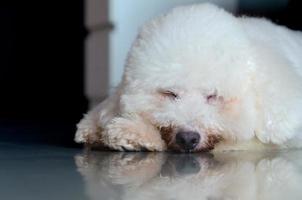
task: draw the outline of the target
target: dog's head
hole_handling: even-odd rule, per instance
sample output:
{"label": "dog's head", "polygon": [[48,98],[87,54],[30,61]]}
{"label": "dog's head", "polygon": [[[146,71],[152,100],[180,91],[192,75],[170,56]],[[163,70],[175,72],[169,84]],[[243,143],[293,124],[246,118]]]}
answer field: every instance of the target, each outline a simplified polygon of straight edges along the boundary
{"label": "dog's head", "polygon": [[158,18],[145,25],[140,33],[129,54],[123,81],[125,91],[121,98],[122,109],[144,115],[158,128],[169,149],[184,151],[199,151],[213,149],[215,144],[225,139],[231,139],[235,140],[251,138],[254,132],[253,128],[256,119],[254,114],[255,108],[254,94],[250,93],[253,86],[254,73],[253,52],[248,40],[242,32],[239,21],[231,15],[220,9],[207,5],[201,5],[201,7],[190,7],[178,8],[166,15]]}
{"label": "dog's head", "polygon": [[254,105],[251,101],[252,99],[247,92],[240,94],[243,91],[237,90],[229,94],[220,94],[219,91],[223,91],[224,87],[219,87],[222,85],[218,85],[212,90],[207,90],[202,87],[198,88],[193,87],[199,84],[183,84],[176,88],[170,87],[168,89],[158,88],[151,96],[147,95],[150,99],[146,101],[148,110],[142,109],[143,113],[154,125],[158,127],[160,133],[163,139],[167,144],[168,149],[188,152],[195,151],[205,151],[212,150],[216,144],[224,140],[237,140],[249,138],[253,136],[254,120]]}

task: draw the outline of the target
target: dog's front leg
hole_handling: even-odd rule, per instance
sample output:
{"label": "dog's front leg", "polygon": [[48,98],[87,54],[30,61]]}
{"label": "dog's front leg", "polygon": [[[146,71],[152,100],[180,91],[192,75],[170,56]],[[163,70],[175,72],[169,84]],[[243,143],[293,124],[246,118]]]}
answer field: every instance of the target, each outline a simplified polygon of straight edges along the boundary
{"label": "dog's front leg", "polygon": [[164,142],[161,138],[159,131],[152,125],[147,121],[141,117],[136,115],[127,115],[129,116],[118,117],[114,118],[105,128],[103,134],[103,140],[104,144],[110,148],[117,150],[124,151],[139,151],[143,150],[154,151],[162,151],[166,149],[166,146]]}

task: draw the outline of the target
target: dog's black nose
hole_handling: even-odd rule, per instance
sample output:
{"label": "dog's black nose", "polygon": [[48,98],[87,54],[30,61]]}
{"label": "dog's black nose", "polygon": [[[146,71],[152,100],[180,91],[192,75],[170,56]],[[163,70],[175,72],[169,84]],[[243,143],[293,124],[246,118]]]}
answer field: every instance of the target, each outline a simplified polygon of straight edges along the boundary
{"label": "dog's black nose", "polygon": [[195,148],[196,147],[200,140],[200,136],[197,132],[187,131],[181,131],[176,134],[176,144],[178,144],[180,148],[184,149],[185,150],[191,150]]}

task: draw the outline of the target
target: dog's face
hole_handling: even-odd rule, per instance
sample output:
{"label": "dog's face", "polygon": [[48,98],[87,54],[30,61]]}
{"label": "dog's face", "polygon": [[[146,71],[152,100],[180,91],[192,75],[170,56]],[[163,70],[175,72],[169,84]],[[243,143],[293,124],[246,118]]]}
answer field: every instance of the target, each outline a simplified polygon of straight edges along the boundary
{"label": "dog's face", "polygon": [[[189,82],[193,79],[194,75],[189,73],[187,76],[188,83],[183,82],[175,83],[170,87],[159,87],[153,90],[153,95],[148,103],[151,109],[144,113],[149,113],[150,119],[159,130],[162,137],[167,144],[168,149],[182,151],[205,151],[212,150],[216,144],[225,139],[245,139],[251,137],[253,134],[254,109],[252,100],[247,91],[241,91],[240,88],[234,89],[234,92],[229,93],[224,91],[223,83],[216,83],[215,87],[202,87],[202,84],[194,83]],[[241,86],[245,87],[241,81]],[[227,82],[227,79],[222,79]],[[205,81],[210,81],[205,79]]]}
{"label": "dog's face", "polygon": [[[207,151],[213,149],[218,142],[226,139],[238,140],[251,138],[254,133],[254,125],[256,122],[254,96],[250,94],[252,85],[250,82],[251,77],[243,72],[238,72],[245,76],[238,78],[228,72],[224,66],[214,66],[213,74],[204,67],[204,63],[196,63],[201,67],[188,67],[184,64],[177,69],[167,67],[155,74],[151,72],[143,80],[129,81],[129,93],[122,95],[122,103],[125,108],[142,115],[154,124],[158,129],[169,150],[173,150],[185,152]],[[227,70],[239,70],[234,67]]]}
{"label": "dog's face", "polygon": [[234,112],[233,114],[238,115],[235,110],[236,104],[239,104],[239,99],[236,98],[225,100],[223,96],[219,95],[217,89],[210,92],[204,92],[201,90],[177,90],[172,88],[166,89],[159,88],[157,92],[158,106],[152,113],[152,118],[159,130],[162,137],[167,144],[168,149],[183,151],[205,151],[214,149],[215,144],[223,140],[223,131],[225,131],[222,120],[224,115],[228,112]]}
{"label": "dog's face", "polygon": [[[168,149],[183,151],[200,151],[213,149],[218,142],[227,139],[238,140],[252,138],[256,121],[255,109],[256,105],[253,92],[253,82],[255,78],[255,64],[252,56],[254,52],[248,41],[241,32],[233,18],[228,15],[207,27],[200,27],[200,20],[181,23],[183,24],[172,24],[187,18],[175,20],[172,12],[172,16],[165,16],[145,26],[136,41],[129,55],[123,81],[125,93],[121,97],[121,107],[131,113],[136,113],[143,115],[157,127],[163,139],[167,143]],[[203,15],[197,19],[209,18]],[[175,31],[180,27],[181,31]]]}

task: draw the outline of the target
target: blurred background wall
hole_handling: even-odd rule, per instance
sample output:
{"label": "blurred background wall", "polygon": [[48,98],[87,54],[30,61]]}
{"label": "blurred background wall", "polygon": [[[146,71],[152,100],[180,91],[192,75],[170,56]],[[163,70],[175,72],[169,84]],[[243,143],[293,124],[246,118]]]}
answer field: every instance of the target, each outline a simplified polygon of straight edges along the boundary
{"label": "blurred background wall", "polygon": [[[55,141],[63,141],[63,143],[72,143],[75,126],[89,106],[92,107],[106,97],[120,81],[127,53],[135,37],[140,26],[146,21],[178,5],[206,2],[206,0],[93,0],[31,0],[25,1],[12,0],[0,2],[0,117],[0,141],[2,135],[17,138],[21,141],[25,140],[30,133],[40,140]],[[269,18],[275,22],[297,30],[302,30],[301,15],[301,1],[297,0],[208,0],[238,15],[244,14]]]}

